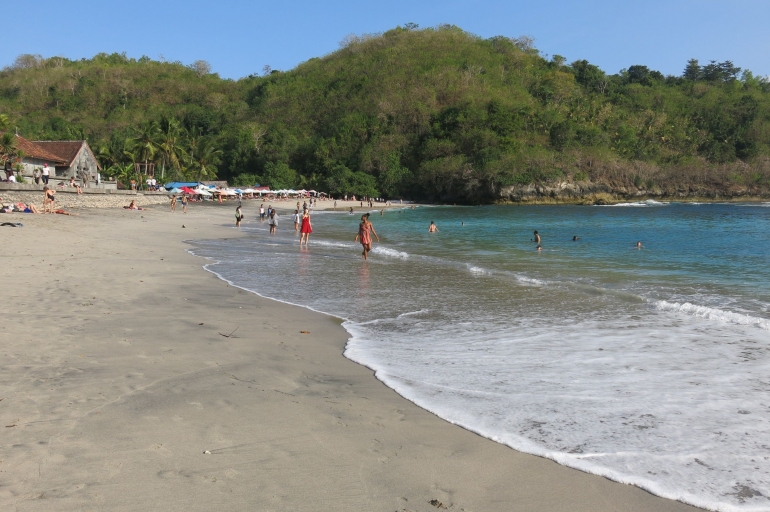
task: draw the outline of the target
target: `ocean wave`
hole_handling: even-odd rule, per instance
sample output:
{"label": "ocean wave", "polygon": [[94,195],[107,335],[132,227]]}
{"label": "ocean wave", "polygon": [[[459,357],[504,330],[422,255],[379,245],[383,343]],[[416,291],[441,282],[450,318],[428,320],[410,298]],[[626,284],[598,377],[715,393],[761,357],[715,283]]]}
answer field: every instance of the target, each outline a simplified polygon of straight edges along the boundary
{"label": "ocean wave", "polygon": [[472,274],[479,275],[491,274],[492,273],[488,270],[481,267],[475,266],[471,264],[466,264],[466,267],[468,271]]}
{"label": "ocean wave", "polygon": [[528,285],[540,286],[544,286],[548,283],[546,281],[534,278],[532,278],[520,275],[515,275],[517,280]]}
{"label": "ocean wave", "polygon": [[330,247],[351,248],[356,247],[356,244],[352,243],[337,242],[331,241],[318,240],[314,240],[313,245]]}
{"label": "ocean wave", "polygon": [[371,252],[377,254],[390,257],[401,259],[408,259],[410,254],[386,247],[378,246],[373,248]]}
{"label": "ocean wave", "polygon": [[656,310],[679,312],[698,317],[730,323],[751,326],[755,326],[765,330],[770,330],[770,320],[732,312],[697,305],[686,302],[682,303],[670,302],[664,300],[660,300],[652,303]]}
{"label": "ocean wave", "polygon": [[665,206],[669,204],[668,202],[661,202],[650,199],[644,201],[636,202],[619,203],[612,205],[607,205],[605,206],[624,207],[646,207],[661,206]]}

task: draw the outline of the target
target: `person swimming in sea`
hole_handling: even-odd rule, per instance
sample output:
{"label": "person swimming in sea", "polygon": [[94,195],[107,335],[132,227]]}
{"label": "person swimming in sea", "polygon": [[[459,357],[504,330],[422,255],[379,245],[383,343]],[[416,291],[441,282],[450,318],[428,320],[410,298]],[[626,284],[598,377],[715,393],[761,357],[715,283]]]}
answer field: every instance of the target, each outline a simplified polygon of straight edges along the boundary
{"label": "person swimming in sea", "polygon": [[639,249],[643,248],[642,242],[640,241],[638,241],[635,246],[635,248]]}
{"label": "person swimming in sea", "polygon": [[439,230],[435,224],[434,221],[431,221],[428,232],[431,233],[438,232]]}
{"label": "person swimming in sea", "polygon": [[573,235],[572,241],[576,241],[580,240],[580,236],[579,238],[576,234],[574,237]]}

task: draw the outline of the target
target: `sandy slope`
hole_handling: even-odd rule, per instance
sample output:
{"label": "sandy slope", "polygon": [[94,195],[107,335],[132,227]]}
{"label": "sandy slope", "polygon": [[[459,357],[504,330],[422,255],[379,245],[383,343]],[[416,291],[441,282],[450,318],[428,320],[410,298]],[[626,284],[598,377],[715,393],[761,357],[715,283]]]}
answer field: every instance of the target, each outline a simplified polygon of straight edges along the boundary
{"label": "sandy slope", "polygon": [[[404,400],[373,378],[372,372],[340,356],[347,336],[335,319],[265,299],[231,287],[201,269],[203,261],[186,253],[182,239],[238,236],[231,226],[233,205],[192,205],[187,216],[160,208],[135,212],[119,210],[83,210],[80,217],[8,215],[24,222],[24,228],[0,228],[0,260],[5,314],[0,325],[0,510],[231,511],[437,511],[430,501],[460,511],[682,511],[695,509],[506,448],[447,423]],[[258,205],[248,202],[244,208],[249,219]]]}

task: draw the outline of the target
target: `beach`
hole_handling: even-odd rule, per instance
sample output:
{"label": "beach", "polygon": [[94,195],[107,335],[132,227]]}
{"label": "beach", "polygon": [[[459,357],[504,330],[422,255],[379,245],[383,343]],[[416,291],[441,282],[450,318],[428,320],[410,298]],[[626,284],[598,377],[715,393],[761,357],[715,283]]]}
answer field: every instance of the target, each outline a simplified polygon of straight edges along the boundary
{"label": "beach", "polygon": [[[399,511],[683,511],[695,508],[506,447],[450,423],[414,405],[374,378],[373,371],[342,356],[348,336],[339,319],[261,297],[229,284],[201,268],[208,261],[190,254],[184,240],[237,239],[232,204],[192,204],[187,214],[169,212],[168,206],[151,206],[138,212],[119,209],[77,209],[78,216],[8,214],[1,220],[25,223],[23,228],[3,227],[1,248],[6,314],[0,328],[3,363],[0,375],[0,427],[3,437],[0,453],[0,508],[13,511],[132,510]],[[259,201],[244,202],[245,226],[254,221]],[[286,275],[286,286],[302,286],[301,277]]]}

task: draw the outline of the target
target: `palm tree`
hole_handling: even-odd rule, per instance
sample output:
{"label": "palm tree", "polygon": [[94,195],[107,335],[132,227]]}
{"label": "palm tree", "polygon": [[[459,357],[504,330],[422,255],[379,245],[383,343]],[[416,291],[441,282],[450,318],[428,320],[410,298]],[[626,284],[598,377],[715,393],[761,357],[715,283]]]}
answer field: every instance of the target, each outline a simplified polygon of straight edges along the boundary
{"label": "palm tree", "polygon": [[5,114],[0,114],[0,131],[2,131],[7,130],[10,126],[10,121],[9,117]]}
{"label": "palm tree", "polygon": [[216,166],[219,162],[222,151],[216,148],[214,139],[210,137],[201,137],[195,141],[195,151],[191,153],[192,168],[191,170],[197,174],[197,181],[201,181],[204,178],[216,178],[216,174],[217,170]]}
{"label": "palm tree", "polygon": [[0,159],[4,162],[13,160],[17,158],[17,153],[18,153],[15,135],[5,132],[0,137]]}
{"label": "palm tree", "polygon": [[[148,121],[140,126],[135,136],[128,139],[127,144],[133,157],[135,162],[144,162],[146,171],[148,162],[153,160],[159,148],[160,129],[159,124],[155,121]],[[137,182],[141,185],[141,178]]]}
{"label": "palm tree", "polygon": [[165,178],[165,166],[167,162],[173,169],[179,169],[182,167],[181,162],[185,152],[181,144],[181,139],[184,133],[184,129],[180,125],[178,121],[174,119],[162,119],[160,126],[160,134],[158,146],[162,156],[161,178]]}

